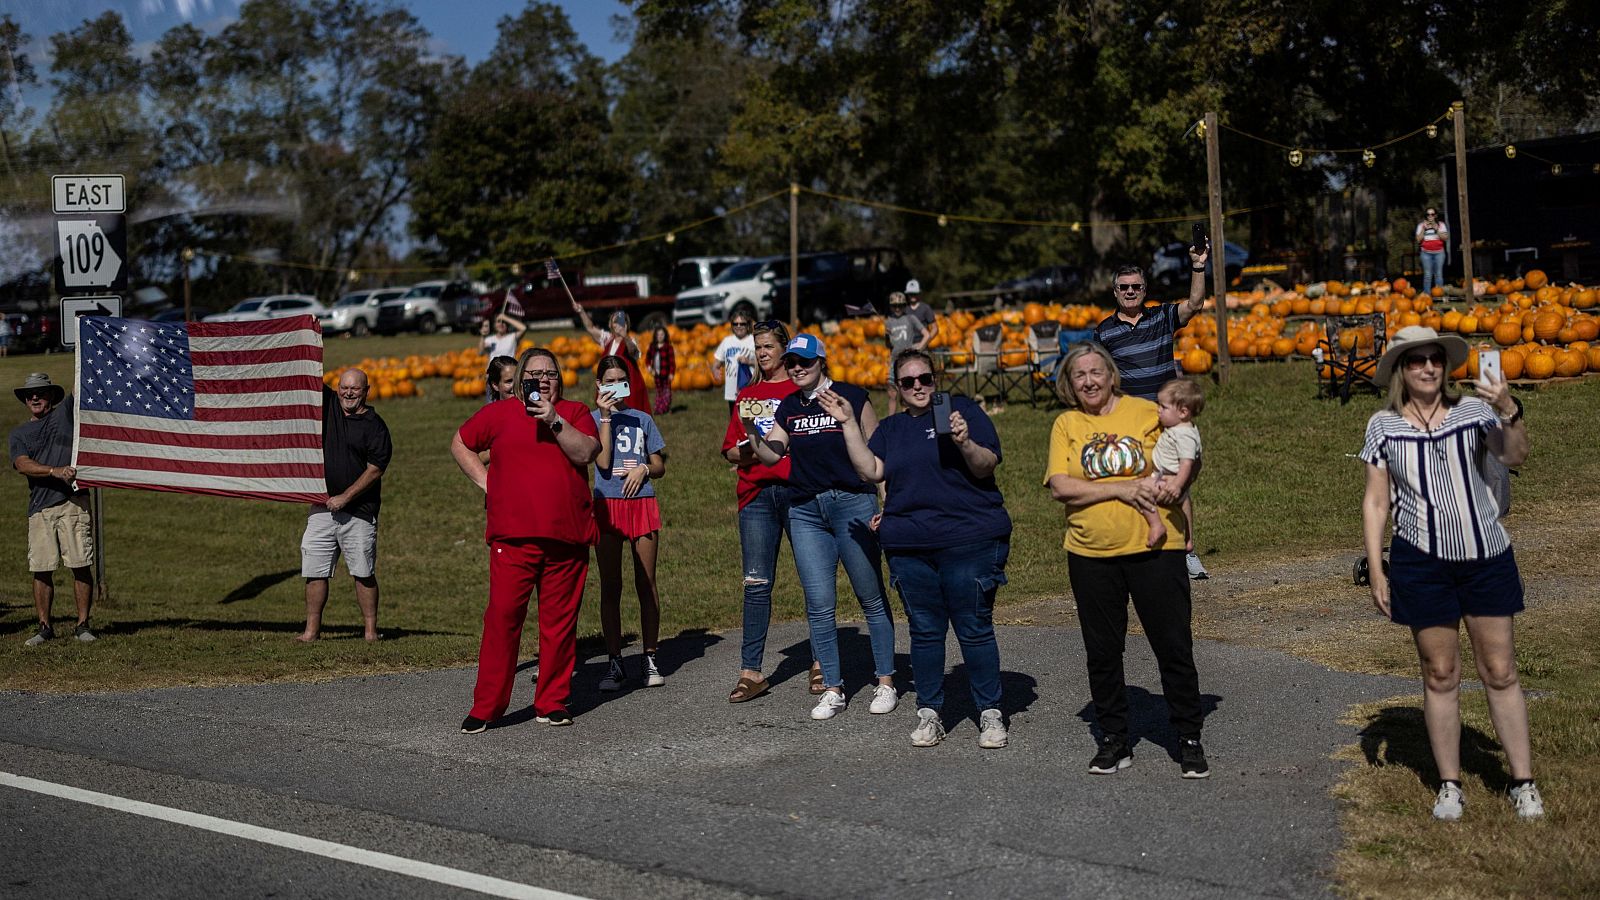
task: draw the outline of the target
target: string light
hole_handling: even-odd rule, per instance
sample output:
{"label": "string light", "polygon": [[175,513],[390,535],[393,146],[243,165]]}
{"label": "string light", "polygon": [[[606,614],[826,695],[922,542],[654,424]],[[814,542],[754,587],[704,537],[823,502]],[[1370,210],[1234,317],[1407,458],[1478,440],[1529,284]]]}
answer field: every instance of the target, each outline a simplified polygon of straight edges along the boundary
{"label": "string light", "polygon": [[1303,152],[1297,148],[1289,151],[1288,158],[1289,164],[1294,167],[1299,167],[1303,163],[1304,157]]}
{"label": "string light", "polygon": [[1073,222],[1070,229],[1072,233],[1079,233],[1081,230],[1081,225],[1077,222]]}
{"label": "string light", "polygon": [[1551,174],[1554,176],[1560,176],[1564,170],[1560,163],[1556,163],[1551,165]]}
{"label": "string light", "polygon": [[1206,122],[1202,119],[1197,121],[1195,125],[1195,132],[1197,140],[1205,140],[1207,132]]}
{"label": "string light", "polygon": [[360,271],[352,269],[347,273],[347,279],[352,285],[360,280]]}
{"label": "string light", "polygon": [[1437,125],[1430,123],[1425,128],[1425,134],[1429,139],[1433,139],[1437,137],[1438,133]]}
{"label": "string light", "polygon": [[947,215],[944,214],[940,214],[937,219],[937,223],[940,227],[944,227],[948,226],[949,222]]}
{"label": "string light", "polygon": [[1376,155],[1371,149],[1362,150],[1362,161],[1366,167],[1371,168],[1375,165]]}
{"label": "string light", "polygon": [[667,232],[663,240],[668,244],[674,244],[676,240],[675,232]]}
{"label": "string light", "polygon": [[1514,144],[1507,144],[1504,151],[1505,155],[1508,159],[1515,159],[1517,154],[1517,150]]}

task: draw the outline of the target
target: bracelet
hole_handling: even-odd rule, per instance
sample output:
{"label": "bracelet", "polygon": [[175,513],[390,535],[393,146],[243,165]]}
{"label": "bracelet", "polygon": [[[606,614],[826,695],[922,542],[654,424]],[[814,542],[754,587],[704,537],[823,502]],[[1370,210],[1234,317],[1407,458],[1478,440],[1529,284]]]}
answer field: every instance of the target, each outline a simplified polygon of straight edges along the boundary
{"label": "bracelet", "polygon": [[1515,424],[1523,418],[1524,408],[1522,403],[1519,398],[1513,396],[1511,398],[1515,406],[1515,412],[1508,416],[1496,410],[1496,413],[1500,421],[1503,426],[1509,426]]}
{"label": "bracelet", "polygon": [[1192,271],[1196,273],[1202,273],[1206,270],[1206,266],[1200,266],[1198,267],[1192,267]]}
{"label": "bracelet", "polygon": [[610,417],[601,417],[598,421],[602,424],[608,424],[612,421]]}

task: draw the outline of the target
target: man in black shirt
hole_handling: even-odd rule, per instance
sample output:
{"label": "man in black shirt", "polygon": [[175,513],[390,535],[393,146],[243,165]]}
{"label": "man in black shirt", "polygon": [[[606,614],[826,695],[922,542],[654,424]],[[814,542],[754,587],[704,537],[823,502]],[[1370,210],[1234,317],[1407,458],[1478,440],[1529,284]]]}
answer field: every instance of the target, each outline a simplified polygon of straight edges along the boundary
{"label": "man in black shirt", "polygon": [[47,373],[30,373],[24,385],[13,392],[28,410],[30,418],[9,434],[9,453],[14,469],[29,479],[28,562],[33,575],[33,594],[39,621],[35,634],[27,639],[27,646],[37,646],[54,637],[50,616],[54,593],[54,571],[63,563],[72,571],[78,617],[74,636],[85,643],[97,640],[88,624],[93,586],[92,563],[94,548],[87,491],[75,490],[72,484],[76,470],[71,466],[73,438],[73,406],[61,386],[53,384]]}
{"label": "man in black shirt", "polygon": [[366,404],[369,385],[365,372],[352,368],[341,375],[337,394],[324,387],[323,439],[327,505],[312,505],[302,540],[302,575],[306,578],[306,630],[296,639],[305,643],[319,638],[321,621],[335,564],[342,552],[355,585],[355,595],[364,620],[365,640],[378,640],[376,623],[379,592],[375,571],[377,522],[381,499],[381,478],[390,461],[392,446],[389,430],[379,415]]}

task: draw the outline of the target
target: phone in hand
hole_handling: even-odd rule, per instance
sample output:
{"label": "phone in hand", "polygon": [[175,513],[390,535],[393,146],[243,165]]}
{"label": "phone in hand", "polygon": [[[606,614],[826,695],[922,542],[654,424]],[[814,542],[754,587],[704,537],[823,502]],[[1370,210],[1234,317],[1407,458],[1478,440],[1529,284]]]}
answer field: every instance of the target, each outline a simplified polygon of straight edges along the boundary
{"label": "phone in hand", "polygon": [[1501,350],[1479,350],[1478,366],[1479,370],[1479,380],[1485,383],[1497,383],[1505,381],[1501,365]]}
{"label": "phone in hand", "polygon": [[1194,251],[1199,252],[1203,252],[1207,250],[1209,245],[1209,239],[1204,227],[1200,222],[1192,223],[1191,234],[1191,246]]}
{"label": "phone in hand", "polygon": [[945,392],[939,391],[933,393],[931,401],[931,412],[934,428],[936,434],[951,434],[951,396]]}
{"label": "phone in hand", "polygon": [[600,385],[599,389],[601,394],[609,396],[617,400],[622,400],[628,398],[631,393],[629,382],[624,381]]}

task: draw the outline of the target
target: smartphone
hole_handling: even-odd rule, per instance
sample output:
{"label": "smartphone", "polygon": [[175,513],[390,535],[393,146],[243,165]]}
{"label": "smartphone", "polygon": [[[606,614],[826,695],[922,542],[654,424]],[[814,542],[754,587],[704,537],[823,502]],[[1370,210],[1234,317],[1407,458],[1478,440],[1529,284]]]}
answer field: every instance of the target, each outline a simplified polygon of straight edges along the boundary
{"label": "smartphone", "polygon": [[600,385],[600,392],[618,400],[626,399],[630,396],[631,392],[629,383],[624,381]]}
{"label": "smartphone", "polygon": [[933,417],[934,430],[936,434],[949,434],[951,430],[951,397],[947,392],[933,392],[931,403],[931,413]]}
{"label": "smartphone", "polygon": [[1208,247],[1208,238],[1204,226],[1198,222],[1192,223],[1191,236],[1191,245],[1194,250],[1199,251],[1205,251]]}
{"label": "smartphone", "polygon": [[1498,349],[1492,350],[1479,350],[1478,366],[1479,370],[1479,380],[1485,383],[1496,383],[1504,380],[1501,364],[1501,353]]}

